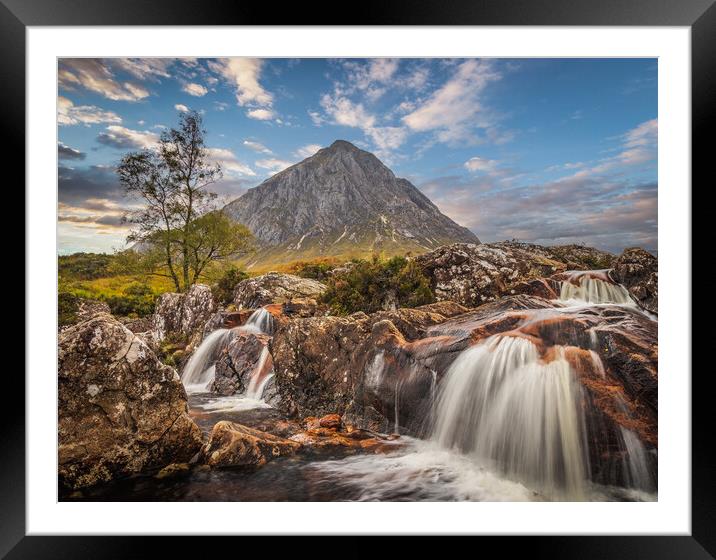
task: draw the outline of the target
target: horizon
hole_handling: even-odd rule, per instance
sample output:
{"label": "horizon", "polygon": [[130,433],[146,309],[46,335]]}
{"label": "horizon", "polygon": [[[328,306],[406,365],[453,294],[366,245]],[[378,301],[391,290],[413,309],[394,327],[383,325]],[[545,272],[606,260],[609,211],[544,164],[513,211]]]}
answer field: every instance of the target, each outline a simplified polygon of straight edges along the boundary
{"label": "horizon", "polygon": [[161,59],[60,59],[58,77],[58,253],[107,252],[123,248],[128,227],[120,219],[133,203],[123,196],[113,168],[125,152],[153,146],[162,130],[176,125],[180,111],[195,110],[202,113],[210,157],[224,168],[224,178],[214,189],[226,203],[337,140],[344,140],[374,154],[398,176],[410,181],[455,222],[470,229],[485,243],[512,239],[544,245],[583,244],[616,253],[636,245],[657,254],[657,59]]}

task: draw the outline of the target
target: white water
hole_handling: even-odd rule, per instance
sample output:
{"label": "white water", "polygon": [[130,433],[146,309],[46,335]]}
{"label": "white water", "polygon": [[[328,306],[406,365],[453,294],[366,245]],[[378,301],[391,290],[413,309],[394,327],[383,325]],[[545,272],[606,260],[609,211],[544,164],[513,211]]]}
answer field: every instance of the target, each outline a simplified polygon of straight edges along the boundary
{"label": "white water", "polygon": [[520,481],[550,496],[576,500],[585,499],[588,471],[584,417],[579,403],[581,392],[568,363],[559,352],[557,358],[547,364],[541,361],[536,347],[524,338],[495,336],[462,352],[446,373],[435,407],[435,425],[431,439],[446,449],[453,449],[472,456],[476,463]]}
{"label": "white water", "polygon": [[229,329],[218,329],[207,336],[193,354],[184,368],[182,373],[181,380],[185,387],[187,393],[194,393],[207,392],[215,374],[215,363],[218,358],[218,352],[230,331]]}
{"label": "white water", "polygon": [[630,296],[628,291],[622,285],[613,283],[600,278],[596,275],[603,275],[606,279],[606,271],[576,271],[571,273],[570,279],[565,281],[561,282],[560,301],[571,301],[592,303],[599,304],[609,303],[616,304],[635,304]]}
{"label": "white water", "polygon": [[259,308],[251,314],[243,327],[249,330],[258,329],[261,333],[272,334],[274,326],[273,315],[263,308]]}
{"label": "white water", "polygon": [[[215,364],[219,357],[218,353],[226,341],[231,329],[217,329],[205,338],[190,358],[183,370],[181,378],[187,393],[208,393],[215,376]],[[260,402],[267,383],[273,375],[273,371],[261,377],[269,355],[268,348],[263,348],[243,398],[249,402],[253,401]],[[244,325],[236,329],[240,331],[255,333],[271,333],[273,329],[273,317],[269,312],[262,308],[253,312]],[[226,397],[218,397],[216,401],[228,398]],[[234,396],[227,399],[235,400]]]}

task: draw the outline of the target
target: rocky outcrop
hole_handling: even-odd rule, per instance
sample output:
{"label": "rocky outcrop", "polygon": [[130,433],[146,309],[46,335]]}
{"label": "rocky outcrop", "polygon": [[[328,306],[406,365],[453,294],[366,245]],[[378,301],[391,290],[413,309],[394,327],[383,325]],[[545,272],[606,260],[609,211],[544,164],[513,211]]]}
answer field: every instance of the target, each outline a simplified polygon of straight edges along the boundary
{"label": "rocky outcrop", "polygon": [[273,367],[272,359],[268,349],[269,335],[243,331],[235,328],[225,340],[224,345],[220,350],[220,356],[215,365],[215,377],[211,388],[212,392],[222,395],[230,395],[246,391],[251,384],[253,378],[254,384],[258,384],[269,375]]}
{"label": "rocky outcrop", "polygon": [[438,300],[450,300],[469,307],[474,307],[510,294],[517,284],[535,278],[550,276],[556,272],[567,269],[567,264],[550,257],[546,252],[532,250],[519,245],[497,244],[455,244],[442,247],[415,258],[417,263],[430,280],[433,292]]}
{"label": "rocky outcrop", "polygon": [[159,343],[167,339],[180,340],[188,344],[189,349],[195,347],[202,339],[205,325],[214,314],[217,307],[209,286],[202,284],[195,284],[185,293],[165,293],[158,298],[152,318],[152,338]]}
{"label": "rocky outcrop", "polygon": [[416,257],[416,261],[430,280],[433,291],[438,300],[451,300],[469,307],[474,307],[504,296],[525,293],[551,298],[559,296],[559,287],[547,279],[555,274],[569,270],[596,270],[608,268],[614,261],[615,257],[609,253],[578,245],[570,245],[549,247],[517,242],[500,242],[488,244],[452,244]]}
{"label": "rocky outcrop", "polygon": [[658,260],[654,255],[640,248],[628,248],[616,260],[613,266],[612,274],[615,280],[625,286],[637,303],[645,309],[653,313],[658,313]]}
{"label": "rocky outcrop", "polygon": [[294,454],[302,447],[300,443],[228,421],[219,421],[212,430],[209,439],[202,451],[201,461],[213,468],[255,468],[263,466],[269,461],[278,457]]}
{"label": "rocky outcrop", "polygon": [[336,414],[330,414],[321,418],[309,417],[303,420],[304,430],[290,436],[289,440],[302,444],[301,450],[305,452],[321,452],[338,450],[344,453],[359,452],[371,452],[375,453],[393,451],[400,445],[395,437],[385,437],[353,426],[344,424],[340,415]]}
{"label": "rocky outcrop", "polygon": [[[416,309],[400,309],[392,312],[380,312],[369,316],[361,312],[345,317],[330,316],[299,319],[284,323],[279,327],[269,345],[274,361],[275,383],[279,398],[278,406],[288,413],[301,417],[337,413],[347,416],[350,422],[359,427],[382,431],[392,429],[382,408],[383,399],[364,398],[366,391],[365,378],[373,367],[375,356],[384,347],[419,339],[427,335],[432,327],[445,321],[446,317],[438,313]],[[429,395],[432,376],[428,370],[428,384],[423,395]],[[444,307],[451,312],[463,309],[448,304]],[[372,406],[380,401],[380,411]],[[415,415],[422,414],[417,409]]]}
{"label": "rocky outcrop", "polygon": [[234,289],[234,305],[239,309],[249,308],[254,309],[269,304],[290,302],[295,299],[316,299],[326,290],[326,286],[318,281],[287,274],[280,274],[276,272],[270,272],[266,274],[241,281]]}
{"label": "rocky outcrop", "polygon": [[59,335],[58,407],[59,437],[58,461],[61,486],[72,488],[80,488],[163,467],[171,463],[189,461],[201,447],[202,442],[200,430],[187,414],[186,394],[175,369],[161,363],[147,345],[119,322],[108,314],[101,314],[70,328]]}

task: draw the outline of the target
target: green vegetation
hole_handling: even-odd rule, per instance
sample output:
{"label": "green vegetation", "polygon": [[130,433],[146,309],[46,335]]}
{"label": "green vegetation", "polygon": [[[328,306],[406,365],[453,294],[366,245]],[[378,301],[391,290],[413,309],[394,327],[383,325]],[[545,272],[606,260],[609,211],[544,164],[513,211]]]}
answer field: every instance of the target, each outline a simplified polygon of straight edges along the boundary
{"label": "green vegetation", "polygon": [[111,274],[110,267],[113,260],[113,256],[108,254],[86,253],[74,253],[76,254],[58,256],[58,274],[61,279],[72,280],[90,280],[108,276]]}
{"label": "green vegetation", "polygon": [[79,298],[74,294],[67,292],[58,292],[58,323],[60,327],[72,324],[77,321],[77,314],[79,303]]}
{"label": "green vegetation", "polygon": [[298,261],[294,263],[288,268],[288,272],[300,277],[324,281],[329,278],[329,272],[333,269],[339,266],[339,261],[334,258],[319,258],[309,261]]}
{"label": "green vegetation", "polygon": [[360,311],[372,313],[390,306],[401,307],[415,307],[435,302],[429,282],[414,262],[403,257],[392,257],[386,261],[375,256],[370,260],[356,260],[346,273],[330,277],[327,282],[328,288],[321,297],[321,302],[329,305],[334,313],[348,314]]}
{"label": "green vegetation", "polygon": [[233,300],[233,291],[236,284],[249,277],[247,273],[232,265],[228,268],[223,273],[212,286],[212,292],[216,301],[223,305],[229,305]]}

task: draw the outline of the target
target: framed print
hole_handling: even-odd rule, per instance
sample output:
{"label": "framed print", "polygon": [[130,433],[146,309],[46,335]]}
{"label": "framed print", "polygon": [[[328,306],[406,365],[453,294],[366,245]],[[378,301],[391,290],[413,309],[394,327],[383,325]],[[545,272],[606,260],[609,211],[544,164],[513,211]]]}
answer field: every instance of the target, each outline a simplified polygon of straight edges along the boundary
{"label": "framed print", "polygon": [[12,395],[25,394],[25,409],[7,422],[2,551],[10,557],[140,556],[137,535],[498,535],[509,550],[584,557],[707,558],[714,554],[714,477],[707,427],[707,376],[692,375],[691,288],[691,182],[705,170],[705,136],[712,109],[715,8],[707,2],[667,3],[506,2],[370,6],[353,21],[308,22],[293,6],[271,20],[247,6],[4,1],[2,8],[5,87],[3,113],[19,162],[24,138],[27,278],[26,378],[12,378]]}

